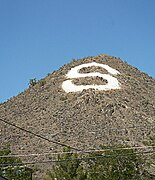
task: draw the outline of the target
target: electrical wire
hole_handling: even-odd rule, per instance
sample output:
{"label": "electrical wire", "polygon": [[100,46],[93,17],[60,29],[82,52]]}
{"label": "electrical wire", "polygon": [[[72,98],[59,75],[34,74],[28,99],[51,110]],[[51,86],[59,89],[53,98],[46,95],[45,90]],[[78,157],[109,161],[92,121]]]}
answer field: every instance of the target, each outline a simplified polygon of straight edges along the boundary
{"label": "electrical wire", "polygon": [[31,131],[25,129],[16,125],[6,121],[6,120],[0,118],[0,122],[1,121],[9,125],[19,129],[33,135],[40,138],[45,140],[49,142],[51,142],[58,145],[72,149],[78,151],[82,151],[80,149],[72,147],[68,145],[55,141],[49,139],[45,137],[35,133]]}
{"label": "electrical wire", "polygon": [[116,150],[114,151],[121,150],[128,150],[139,149],[154,148],[155,148],[155,146],[132,146],[132,147],[116,148],[107,148],[99,150],[91,150],[79,151],[75,152],[71,151],[67,152],[52,152],[42,153],[38,154],[40,153],[28,154],[15,154],[5,155],[1,155],[0,158],[4,158],[19,157],[23,157],[38,156],[54,155],[74,154],[80,154],[91,153],[104,152],[111,151]]}
{"label": "electrical wire", "polygon": [[142,155],[140,154],[147,155],[153,153],[155,153],[155,150],[151,151],[138,152],[132,153],[123,154],[111,155],[104,155],[91,157],[77,158],[72,158],[57,160],[40,161],[34,162],[36,161],[32,162],[19,163],[15,163],[9,164],[10,163],[4,164],[0,164],[0,167],[13,166],[11,167],[16,166],[24,165],[37,164],[41,164],[55,162],[53,163],[58,163],[70,161],[81,160],[89,160],[105,158],[116,158],[128,156],[133,155]]}
{"label": "electrical wire", "polygon": [[[40,135],[33,132],[20,127],[16,125],[6,121],[6,120],[0,118],[0,122],[1,121],[7,124],[19,129],[35,136],[45,140],[56,144],[64,147],[67,147],[74,150],[78,151],[82,151],[82,150],[78,148],[72,147],[63,143],[62,143],[55,141],[49,139],[45,137]],[[142,127],[140,128],[145,127],[155,127],[155,124],[151,124],[153,125],[138,126],[127,126],[129,127],[119,129],[115,128],[108,128],[108,130],[115,130],[119,131],[126,130],[128,128],[138,128]]]}

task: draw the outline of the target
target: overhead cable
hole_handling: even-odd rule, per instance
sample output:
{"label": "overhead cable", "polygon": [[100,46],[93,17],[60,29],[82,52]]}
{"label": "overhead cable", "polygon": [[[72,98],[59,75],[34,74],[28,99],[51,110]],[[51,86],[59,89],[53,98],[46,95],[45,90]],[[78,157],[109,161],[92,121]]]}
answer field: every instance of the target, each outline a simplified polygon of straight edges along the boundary
{"label": "overhead cable", "polygon": [[134,146],[130,147],[110,148],[99,149],[101,150],[97,149],[99,150],[91,150],[79,151],[75,152],[71,151],[65,152],[52,152],[42,153],[38,154],[40,153],[26,154],[15,154],[5,155],[1,155],[0,158],[4,158],[19,157],[23,157],[38,156],[54,155],[74,154],[78,154],[93,153],[104,152],[111,151],[126,150],[141,149],[151,148],[155,148],[155,146]]}
{"label": "overhead cable", "polygon": [[54,162],[52,163],[58,163],[70,161],[81,160],[91,160],[95,159],[110,158],[116,158],[128,156],[133,155],[139,155],[143,154],[144,155],[148,155],[152,153],[155,153],[155,150],[151,150],[153,151],[138,152],[132,153],[123,154],[107,155],[103,155],[90,157],[78,158],[72,158],[57,160],[40,161],[27,162],[19,163],[14,163],[10,164],[8,163],[4,164],[0,164],[0,167],[13,166],[11,167],[16,166],[26,165],[33,164],[39,164],[50,163]]}
{"label": "overhead cable", "polygon": [[80,149],[72,147],[68,145],[55,141],[49,139],[41,135],[40,135],[28,130],[18,126],[5,120],[0,118],[0,122],[1,121],[9,125],[21,130],[33,135],[40,138],[52,143],[65,147],[78,151],[82,151]]}

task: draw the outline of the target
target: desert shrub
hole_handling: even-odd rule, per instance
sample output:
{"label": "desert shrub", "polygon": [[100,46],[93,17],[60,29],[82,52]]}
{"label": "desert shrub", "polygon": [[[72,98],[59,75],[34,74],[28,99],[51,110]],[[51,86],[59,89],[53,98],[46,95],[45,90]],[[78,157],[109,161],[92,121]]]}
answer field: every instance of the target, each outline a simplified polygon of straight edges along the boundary
{"label": "desert shrub", "polygon": [[[29,169],[23,166],[19,166],[15,164],[21,164],[22,162],[19,158],[13,157],[0,157],[0,175],[8,179],[9,180],[30,180],[31,178],[31,173],[32,173],[31,169]],[[10,154],[11,152],[8,148],[7,149],[1,150],[0,151],[0,156],[6,156]]]}
{"label": "desert shrub", "polygon": [[46,80],[44,79],[43,79],[39,81],[39,85],[42,86],[44,86],[46,84]]}
{"label": "desert shrub", "polygon": [[58,159],[59,163],[53,165],[52,169],[47,173],[46,180],[62,180],[60,179],[69,180],[126,180],[124,179],[137,180],[146,179],[148,180],[155,179],[155,176],[151,175],[145,170],[144,165],[145,161],[142,155],[138,155],[135,150],[131,149],[115,149],[111,150],[108,150],[101,153],[101,152],[90,153],[82,157],[75,153],[66,154],[59,156],[58,155]]}
{"label": "desert shrub", "polygon": [[29,87],[35,86],[37,83],[38,82],[36,78],[32,78],[34,79],[30,79],[28,85],[29,83]]}

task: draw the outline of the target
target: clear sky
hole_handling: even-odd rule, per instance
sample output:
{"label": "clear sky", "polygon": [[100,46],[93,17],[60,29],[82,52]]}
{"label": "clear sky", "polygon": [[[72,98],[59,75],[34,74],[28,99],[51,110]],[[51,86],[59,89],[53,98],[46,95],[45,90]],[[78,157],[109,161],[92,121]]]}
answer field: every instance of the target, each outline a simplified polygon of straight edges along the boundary
{"label": "clear sky", "polygon": [[72,58],[78,59],[88,56],[92,56],[100,54],[107,54],[119,57],[137,68],[155,78],[155,0],[0,0],[0,85],[0,102],[4,102],[11,97],[16,95],[26,89],[28,86],[29,79],[35,78],[40,79],[65,64],[70,62]]}

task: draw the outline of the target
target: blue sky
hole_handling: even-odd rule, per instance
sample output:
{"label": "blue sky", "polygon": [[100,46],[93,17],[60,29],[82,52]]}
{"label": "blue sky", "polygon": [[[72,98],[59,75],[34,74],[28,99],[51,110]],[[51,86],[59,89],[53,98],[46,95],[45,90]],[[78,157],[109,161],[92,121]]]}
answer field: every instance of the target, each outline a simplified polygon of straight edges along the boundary
{"label": "blue sky", "polygon": [[83,57],[101,54],[107,54],[119,57],[137,68],[155,78],[155,0],[0,0],[0,85],[0,102],[3,102],[16,95],[26,89],[28,86],[29,79],[34,78],[40,79],[65,64],[70,62],[72,58],[78,59]]}

